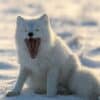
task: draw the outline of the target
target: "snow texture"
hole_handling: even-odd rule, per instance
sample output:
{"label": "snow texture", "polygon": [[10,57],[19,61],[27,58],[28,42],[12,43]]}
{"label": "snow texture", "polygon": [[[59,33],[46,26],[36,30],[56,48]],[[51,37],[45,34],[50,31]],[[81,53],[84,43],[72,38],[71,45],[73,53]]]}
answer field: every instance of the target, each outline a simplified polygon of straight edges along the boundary
{"label": "snow texture", "polygon": [[58,2],[58,0],[8,0],[0,0],[0,100],[83,100],[78,97],[74,95],[65,96],[61,95],[58,95],[54,97],[48,97],[44,95],[41,95],[35,94],[30,91],[29,91],[25,86],[20,96],[12,97],[8,98],[4,95],[13,88],[15,84],[18,74],[19,64],[17,60],[16,46],[15,43],[14,37],[15,33],[16,21],[16,17],[19,15],[24,16],[28,16],[33,17],[31,16],[39,15],[45,13],[47,13],[50,19],[53,30],[62,37],[65,41],[69,45],[73,52],[77,53],[77,54],[80,58],[81,63],[86,67],[91,67],[100,71],[100,1],[90,0],[62,0]]}

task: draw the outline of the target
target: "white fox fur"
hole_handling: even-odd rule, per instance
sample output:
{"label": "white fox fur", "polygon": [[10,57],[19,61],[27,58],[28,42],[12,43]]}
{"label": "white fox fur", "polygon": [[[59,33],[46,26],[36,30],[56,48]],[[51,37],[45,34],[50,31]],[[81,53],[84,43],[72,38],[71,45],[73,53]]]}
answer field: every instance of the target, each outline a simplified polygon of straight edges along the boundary
{"label": "white fox fur", "polygon": [[[95,74],[97,73],[93,71],[94,70],[88,68],[82,67],[80,62],[78,58],[70,49],[60,37],[52,31],[50,24],[48,20],[48,16],[47,15],[43,15],[43,16],[33,19],[30,20],[22,18],[23,17],[18,16],[17,19],[16,38],[16,40],[18,55],[20,66],[20,71],[18,79],[15,87],[12,92],[10,92],[6,95],[10,96],[17,95],[21,92],[21,90],[25,81],[28,77],[30,78],[30,82],[28,82],[28,86],[32,88],[35,91],[33,92],[38,92],[43,93],[41,92],[46,92],[48,96],[55,96],[57,92],[58,87],[57,87],[59,83],[63,85],[63,83],[67,87],[74,93],[80,96],[88,98],[95,98],[92,100],[98,100],[96,99],[100,94],[100,76]],[[41,43],[40,45],[38,54],[36,58],[34,59],[31,58],[27,50],[24,40],[28,35],[27,35],[30,31],[34,32],[34,37],[40,37],[41,39]],[[35,31],[38,27],[39,31],[37,32]]]}

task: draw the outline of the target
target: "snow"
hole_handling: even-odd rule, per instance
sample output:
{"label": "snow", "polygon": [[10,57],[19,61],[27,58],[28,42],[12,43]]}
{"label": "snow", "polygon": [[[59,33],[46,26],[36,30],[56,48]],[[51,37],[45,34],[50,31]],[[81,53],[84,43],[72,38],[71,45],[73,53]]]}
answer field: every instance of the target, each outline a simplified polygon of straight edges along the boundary
{"label": "snow", "polygon": [[31,16],[39,15],[45,13],[47,13],[50,19],[52,27],[56,33],[63,38],[68,44],[72,50],[72,51],[77,53],[77,54],[80,58],[81,63],[86,67],[91,67],[100,71],[100,1],[90,0],[62,0],[58,2],[58,0],[8,0],[0,0],[0,100],[34,100],[83,100],[78,97],[73,95],[68,96],[58,95],[54,97],[48,97],[44,95],[41,95],[35,94],[30,91],[26,88],[24,86],[24,88],[20,96],[12,97],[8,98],[4,95],[13,88],[15,84],[18,75],[19,65],[17,58],[16,47],[14,38],[16,23],[16,17],[19,15],[33,17]]}

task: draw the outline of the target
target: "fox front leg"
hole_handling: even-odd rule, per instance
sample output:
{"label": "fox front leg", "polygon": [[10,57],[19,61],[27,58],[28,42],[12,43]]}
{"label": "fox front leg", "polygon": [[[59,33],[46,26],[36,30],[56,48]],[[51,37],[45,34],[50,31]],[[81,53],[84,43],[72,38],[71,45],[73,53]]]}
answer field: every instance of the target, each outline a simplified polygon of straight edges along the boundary
{"label": "fox front leg", "polygon": [[58,80],[59,76],[59,69],[55,68],[51,69],[48,73],[47,78],[47,96],[55,96],[57,93]]}
{"label": "fox front leg", "polygon": [[20,93],[24,84],[25,81],[28,76],[27,70],[24,69],[20,71],[19,76],[14,89],[10,92],[9,91],[6,95],[7,97],[11,96],[15,96],[20,95]]}

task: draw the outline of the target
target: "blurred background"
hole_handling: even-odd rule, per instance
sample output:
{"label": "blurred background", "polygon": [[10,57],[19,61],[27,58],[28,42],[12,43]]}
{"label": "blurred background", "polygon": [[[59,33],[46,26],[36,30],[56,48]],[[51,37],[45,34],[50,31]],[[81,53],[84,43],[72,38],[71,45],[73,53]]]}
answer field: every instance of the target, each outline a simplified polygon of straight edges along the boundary
{"label": "blurred background", "polygon": [[[16,50],[14,39],[16,23],[16,17],[20,15],[21,16],[27,16],[32,17],[38,15],[40,15],[44,13],[48,14],[49,17],[51,22],[52,27],[56,33],[57,32],[59,34],[63,34],[61,35],[66,41],[66,38],[70,39],[69,37],[73,35],[78,36],[78,41],[79,43],[81,39],[81,45],[85,41],[85,48],[86,50],[91,48],[92,45],[92,47],[96,47],[100,46],[100,23],[100,1],[98,0],[58,0],[28,0],[0,0],[0,57],[1,55],[0,60],[2,60],[7,59],[8,62],[8,56],[10,60],[11,58],[12,60],[16,58]],[[90,48],[86,48],[89,46],[90,46]]]}
{"label": "blurred background", "polygon": [[2,91],[2,93],[9,89],[6,88],[13,85],[11,84],[14,83],[16,79],[16,77],[18,70],[15,69],[19,67],[19,65],[17,61],[17,55],[16,50],[15,39],[14,34],[15,36],[16,22],[16,17],[19,16],[28,16],[32,18],[32,17],[46,13],[49,17],[51,25],[54,31],[63,38],[66,43],[68,43],[68,44],[73,51],[74,52],[82,52],[81,56],[80,54],[81,61],[85,66],[96,67],[100,68],[100,0],[0,0],[0,94]]}
{"label": "blurred background", "polygon": [[[49,16],[52,28],[58,34],[66,41],[70,41],[69,45],[73,48],[74,48],[75,50],[76,46],[81,46],[79,45],[85,46],[85,52],[89,51],[91,49],[98,47],[100,47],[100,1],[98,0],[97,1],[93,0],[51,0],[9,0],[0,0],[0,61],[12,61],[17,63],[16,60],[16,49],[14,37],[15,33],[16,25],[16,17],[20,15],[21,16],[27,16],[31,17],[45,13]],[[74,41],[74,45],[73,43]]]}
{"label": "blurred background", "polygon": [[[78,38],[83,44],[84,38],[85,40],[85,45],[88,46],[100,46],[100,24],[100,1],[98,0],[58,0],[28,0],[0,0],[0,56],[7,59],[8,61],[7,57],[9,57],[13,59],[16,55],[15,45],[14,38],[16,23],[16,18],[18,15],[23,16],[27,16],[32,17],[38,15],[40,15],[44,13],[48,14],[49,17],[51,22],[52,27],[56,33],[57,32],[58,34],[62,34],[61,36],[65,38],[66,34],[67,35],[66,39],[68,36],[77,35],[78,35],[79,38]],[[86,48],[89,49],[91,48]]]}

